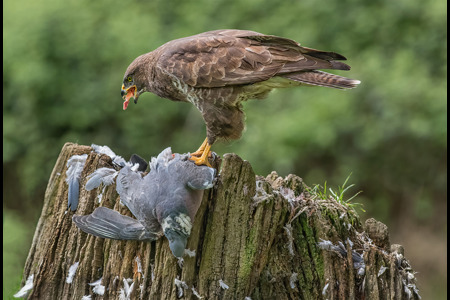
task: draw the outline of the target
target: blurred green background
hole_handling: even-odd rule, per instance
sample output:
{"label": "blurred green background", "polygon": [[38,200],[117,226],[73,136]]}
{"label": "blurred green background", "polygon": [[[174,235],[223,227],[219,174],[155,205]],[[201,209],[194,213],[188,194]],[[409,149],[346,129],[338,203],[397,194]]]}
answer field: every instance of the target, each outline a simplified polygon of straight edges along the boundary
{"label": "blurred green background", "polygon": [[3,2],[3,163],[4,299],[19,290],[24,263],[41,209],[46,184],[64,142],[107,145],[126,159],[135,152],[148,159],[168,146],[181,153],[195,150],[205,138],[205,128],[199,112],[191,105],[167,101],[148,93],[141,97],[138,105],[131,104],[124,112],[119,91],[124,71],[134,58],[170,40],[210,30],[226,28],[246,29],[291,38],[309,47],[341,53],[347,57],[352,71],[335,73],[363,81],[357,89],[346,91],[323,88],[302,88],[274,91],[265,101],[250,101],[245,104],[247,127],[242,139],[229,144],[217,144],[214,149],[220,155],[232,151],[251,162],[257,174],[264,175],[275,169],[282,176],[295,172],[310,185],[327,183],[330,188],[340,185],[351,172],[354,192],[363,191],[354,201],[363,203],[367,213],[361,213],[363,219],[374,217],[390,226],[391,243],[403,244],[419,280],[418,285],[423,299],[446,299],[447,243],[447,145],[446,64],[447,26],[445,1],[374,0],[292,1],[249,0],[236,2],[225,0],[202,0],[106,1],[8,0]]}

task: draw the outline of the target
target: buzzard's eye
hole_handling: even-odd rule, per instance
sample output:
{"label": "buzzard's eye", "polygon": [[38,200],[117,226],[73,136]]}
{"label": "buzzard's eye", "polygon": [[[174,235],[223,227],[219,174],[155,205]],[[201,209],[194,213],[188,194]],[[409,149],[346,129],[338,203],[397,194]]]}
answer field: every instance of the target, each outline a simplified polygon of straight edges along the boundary
{"label": "buzzard's eye", "polygon": [[132,81],[132,77],[130,76],[128,76],[127,79],[128,82],[131,82]]}

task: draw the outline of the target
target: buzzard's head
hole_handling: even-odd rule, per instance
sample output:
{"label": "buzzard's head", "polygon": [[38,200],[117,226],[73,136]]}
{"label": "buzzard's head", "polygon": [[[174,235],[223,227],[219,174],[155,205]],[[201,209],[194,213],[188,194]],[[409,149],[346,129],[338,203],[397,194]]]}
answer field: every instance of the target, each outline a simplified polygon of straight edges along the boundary
{"label": "buzzard's head", "polygon": [[145,63],[145,59],[142,55],[137,58],[130,64],[125,73],[121,90],[121,95],[125,102],[123,104],[124,111],[127,107],[131,98],[134,98],[134,103],[136,104],[139,96],[143,93],[147,91],[146,87],[147,83],[146,73],[144,72],[143,67]]}

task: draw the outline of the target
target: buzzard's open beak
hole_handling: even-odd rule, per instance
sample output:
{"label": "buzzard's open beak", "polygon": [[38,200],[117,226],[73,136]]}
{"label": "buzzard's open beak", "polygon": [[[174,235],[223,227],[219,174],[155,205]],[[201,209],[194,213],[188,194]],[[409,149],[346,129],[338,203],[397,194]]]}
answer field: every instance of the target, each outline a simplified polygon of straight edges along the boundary
{"label": "buzzard's open beak", "polygon": [[129,100],[133,97],[136,105],[138,97],[137,89],[136,85],[134,85],[126,89],[125,88],[123,84],[121,90],[121,94],[122,98],[126,101],[123,104],[123,110],[126,110],[128,106],[129,102]]}

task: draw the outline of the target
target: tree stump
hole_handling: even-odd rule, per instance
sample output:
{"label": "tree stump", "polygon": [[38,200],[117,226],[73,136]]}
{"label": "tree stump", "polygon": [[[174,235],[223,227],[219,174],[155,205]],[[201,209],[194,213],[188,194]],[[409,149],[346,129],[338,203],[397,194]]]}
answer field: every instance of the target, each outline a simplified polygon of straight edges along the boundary
{"label": "tree stump", "polygon": [[[28,295],[29,299],[254,299],[419,299],[413,273],[400,245],[390,245],[386,225],[371,219],[363,227],[355,211],[331,198],[322,199],[303,183],[302,179],[292,174],[282,179],[274,171],[265,178],[254,174],[251,165],[234,154],[225,154],[215,185],[212,189],[205,191],[201,206],[197,212],[187,246],[191,255],[185,255],[183,265],[172,255],[165,236],[154,242],[121,241],[98,238],[80,231],[72,222],[72,212],[67,210],[66,162],[73,155],[89,154],[80,179],[80,194],[77,215],[91,214],[97,206],[104,206],[132,216],[126,207],[121,205],[114,185],[85,191],[86,177],[98,168],[111,166],[111,157],[93,153],[91,147],[65,143],[51,175],[45,195],[44,204],[25,266],[23,283],[33,274],[33,288]],[[356,265],[355,259],[361,259],[362,264]],[[76,262],[79,267],[73,272]]]}

